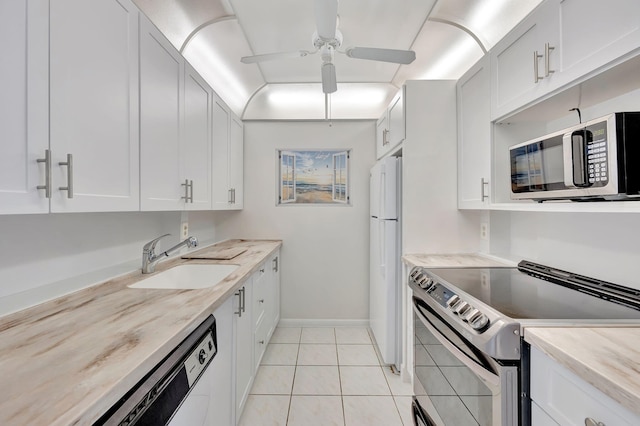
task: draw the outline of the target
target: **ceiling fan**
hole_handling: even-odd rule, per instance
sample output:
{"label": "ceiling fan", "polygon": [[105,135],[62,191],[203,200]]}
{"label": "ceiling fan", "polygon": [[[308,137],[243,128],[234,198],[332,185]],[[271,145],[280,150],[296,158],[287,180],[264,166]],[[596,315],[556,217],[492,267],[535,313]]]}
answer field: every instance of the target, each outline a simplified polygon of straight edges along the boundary
{"label": "ceiling fan", "polygon": [[338,0],[314,0],[316,26],[317,28],[313,35],[312,40],[315,49],[311,51],[304,50],[264,54],[242,57],[241,62],[248,64],[281,59],[303,57],[320,52],[322,63],[321,68],[322,88],[325,95],[337,91],[335,66],[332,62],[335,52],[348,55],[348,57],[401,64],[410,64],[416,59],[415,51],[361,47],[352,47],[343,51],[337,50],[342,46],[343,38],[342,33],[337,29],[338,21]]}

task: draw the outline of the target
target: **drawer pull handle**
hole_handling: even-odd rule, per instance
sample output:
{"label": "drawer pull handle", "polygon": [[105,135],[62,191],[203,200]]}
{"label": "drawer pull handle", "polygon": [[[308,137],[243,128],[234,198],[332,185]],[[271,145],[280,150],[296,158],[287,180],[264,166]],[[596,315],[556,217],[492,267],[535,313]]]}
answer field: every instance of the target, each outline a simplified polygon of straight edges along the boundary
{"label": "drawer pull handle", "polygon": [[597,422],[597,421],[591,418],[585,418],[585,426],[606,426],[605,424],[601,422]]}
{"label": "drawer pull handle", "polygon": [[264,303],[264,299],[260,299],[259,301],[260,303]]}
{"label": "drawer pull handle", "polygon": [[264,345],[265,341],[263,340],[261,340],[257,343],[261,343],[259,344]]}
{"label": "drawer pull handle", "polygon": [[73,154],[67,154],[67,162],[58,162],[59,166],[67,166],[67,186],[61,187],[57,188],[62,191],[67,191],[67,198],[71,199],[74,197],[73,176]]}

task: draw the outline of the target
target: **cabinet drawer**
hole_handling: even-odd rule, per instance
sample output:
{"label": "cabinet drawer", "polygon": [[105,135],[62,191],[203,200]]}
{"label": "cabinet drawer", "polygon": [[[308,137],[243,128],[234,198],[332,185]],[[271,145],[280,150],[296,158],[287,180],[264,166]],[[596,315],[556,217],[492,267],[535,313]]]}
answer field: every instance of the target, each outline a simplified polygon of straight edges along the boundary
{"label": "cabinet drawer", "polygon": [[531,347],[531,399],[556,422],[561,426],[570,425],[581,426],[585,424],[585,419],[590,418],[605,425],[628,426],[640,424],[640,416],[631,412],[563,366],[553,360],[534,347]]}
{"label": "cabinet drawer", "polygon": [[533,401],[531,404],[531,417],[532,425],[537,426],[558,426],[558,423],[556,422]]}
{"label": "cabinet drawer", "polygon": [[254,324],[257,326],[262,319],[264,315],[266,302],[268,295],[267,281],[264,276],[266,270],[264,265],[262,265],[259,271],[255,273],[254,277],[253,300],[253,312]]}
{"label": "cabinet drawer", "polygon": [[269,324],[267,320],[266,322],[264,317],[258,324],[258,325],[254,334],[254,355],[255,367],[256,372],[260,364],[263,355],[266,349],[268,342],[267,336],[269,329]]}

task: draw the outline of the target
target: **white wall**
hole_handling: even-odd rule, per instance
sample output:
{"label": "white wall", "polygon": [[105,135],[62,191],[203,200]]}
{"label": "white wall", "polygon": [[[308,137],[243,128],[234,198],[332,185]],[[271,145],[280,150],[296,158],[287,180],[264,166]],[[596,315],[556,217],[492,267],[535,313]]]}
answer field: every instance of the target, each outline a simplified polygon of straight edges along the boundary
{"label": "white wall", "polygon": [[[494,239],[502,241],[501,254],[508,250],[511,258],[525,259],[577,273],[635,288],[640,290],[640,276],[638,272],[640,257],[640,213],[582,213],[520,212],[492,212],[492,247]],[[500,232],[502,236],[498,237],[493,232]]]}
{"label": "white wall", "polygon": [[[141,262],[143,245],[152,239],[166,233],[173,234],[157,246],[167,248],[178,242],[182,214],[178,212],[156,212],[152,213],[128,212],[124,213],[101,213],[22,215],[0,216],[0,315],[22,309],[106,279],[113,275],[135,270]],[[191,212],[187,215],[190,226],[190,234],[198,237],[200,241],[212,241],[216,238],[212,212]]]}
{"label": "white wall", "polygon": [[407,81],[406,86],[406,110],[407,130],[403,148],[403,240],[404,253],[460,253],[480,251],[480,213],[473,211],[458,211],[457,206],[457,175],[456,82],[451,80],[440,81]]}
{"label": "white wall", "polygon": [[[249,122],[245,123],[244,166],[244,210],[238,213],[216,213],[218,238],[276,238],[283,239],[281,279],[281,318],[285,320],[350,320],[368,320],[369,292],[368,288],[369,238],[369,171],[375,160],[375,121],[333,122],[332,127],[326,122]],[[351,206],[319,205],[296,205],[276,206],[276,149],[352,149],[350,174]]]}

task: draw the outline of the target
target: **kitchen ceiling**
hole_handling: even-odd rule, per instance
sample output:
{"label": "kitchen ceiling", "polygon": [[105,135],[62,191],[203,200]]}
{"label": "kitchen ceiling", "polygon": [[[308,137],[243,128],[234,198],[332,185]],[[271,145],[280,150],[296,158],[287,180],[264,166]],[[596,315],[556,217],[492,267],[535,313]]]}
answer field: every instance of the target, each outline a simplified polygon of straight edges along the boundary
{"label": "kitchen ceiling", "polygon": [[336,68],[338,90],[327,99],[329,108],[325,109],[325,97],[321,89],[320,55],[250,64],[241,64],[240,57],[270,53],[304,50],[313,51],[312,37],[315,30],[314,0],[133,0],[225,101],[242,119],[324,119],[327,113],[334,119],[379,118],[388,103],[405,81],[415,79],[457,79],[542,0],[341,0],[338,4],[339,28],[344,38],[340,51],[356,46],[411,50],[416,51],[416,59],[412,64],[404,65],[350,58],[337,52],[333,62]]}

